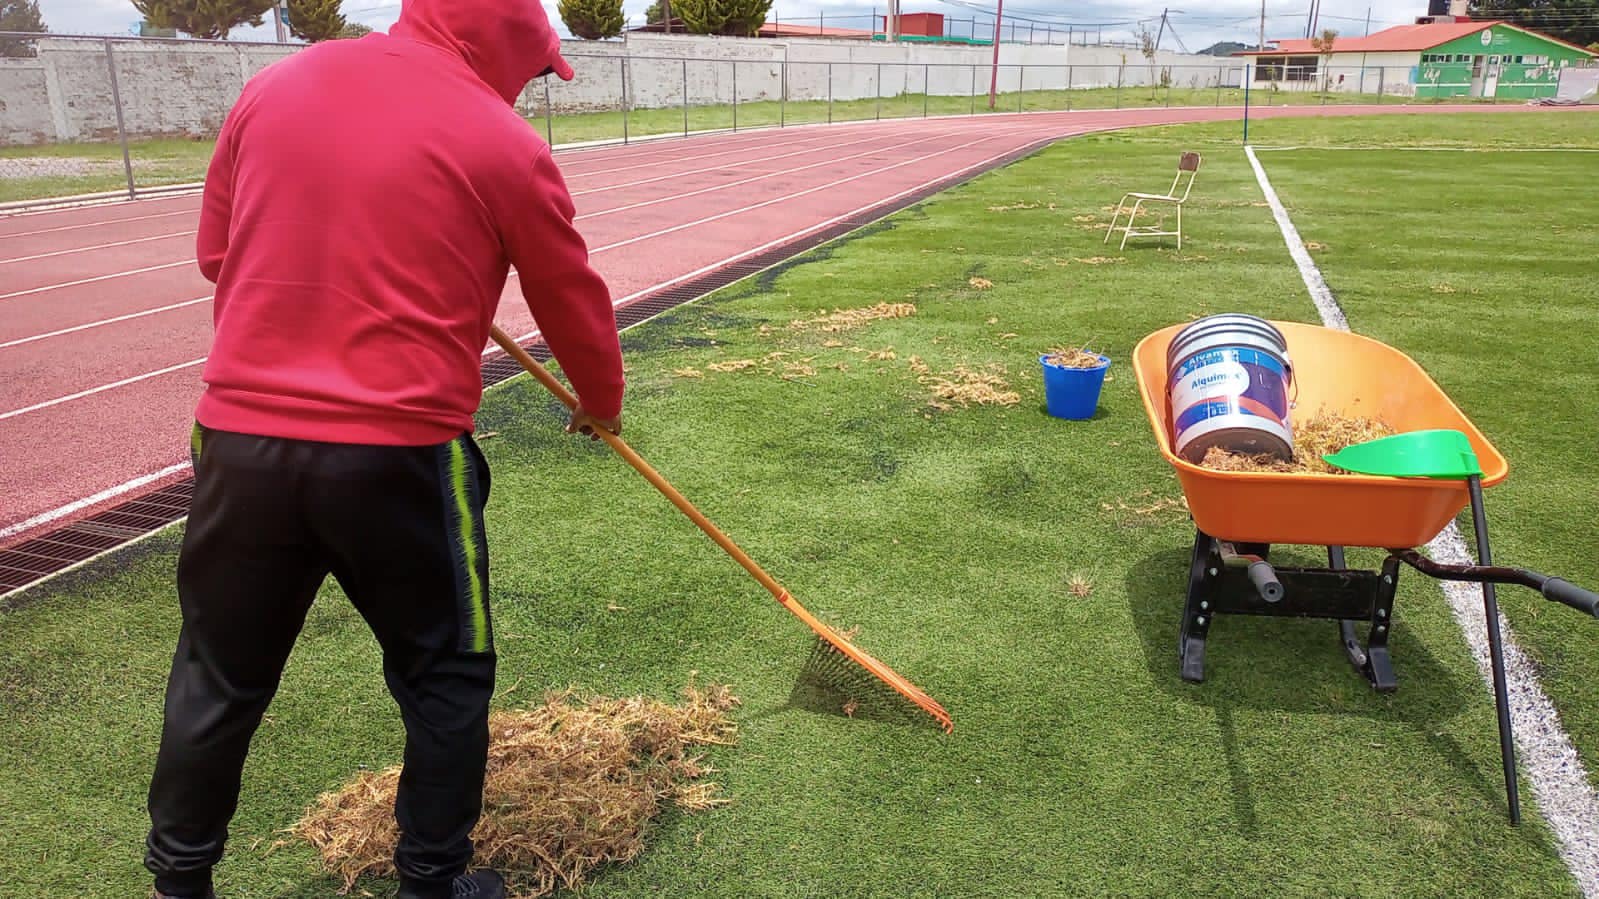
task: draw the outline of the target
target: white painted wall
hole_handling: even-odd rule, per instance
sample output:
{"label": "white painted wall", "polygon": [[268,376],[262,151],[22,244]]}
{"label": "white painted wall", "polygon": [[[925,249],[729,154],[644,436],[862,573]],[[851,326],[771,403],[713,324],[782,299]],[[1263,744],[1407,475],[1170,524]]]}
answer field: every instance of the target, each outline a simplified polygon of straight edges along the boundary
{"label": "white painted wall", "polygon": [[[1328,88],[1334,92],[1376,94],[1380,93],[1391,96],[1414,96],[1416,86],[1410,81],[1412,69],[1420,65],[1420,51],[1409,52],[1335,53],[1328,71],[1329,75]],[[1322,82],[1319,74],[1314,81],[1290,81],[1282,80],[1275,82],[1278,91],[1315,92],[1321,90]],[[1272,82],[1253,81],[1252,88],[1269,88]]]}
{"label": "white painted wall", "polygon": [[[554,113],[676,107],[731,103],[770,100],[851,100],[928,93],[935,96],[987,95],[993,48],[958,45],[896,44],[851,40],[761,40],[700,36],[634,34],[615,42],[570,41],[563,46],[579,76],[572,82],[536,81],[519,100],[518,107],[530,116],[544,113],[546,88]],[[214,135],[247,79],[268,65],[295,53],[298,47],[218,43],[111,40],[126,127],[130,137]],[[37,59],[0,60],[0,143],[13,144],[115,139],[118,130],[105,42],[42,38]],[[1219,82],[1236,85],[1242,67],[1239,61],[1161,52],[1152,66],[1135,51],[1098,47],[1005,44],[1001,46],[999,90],[1003,92],[1157,84],[1166,69],[1175,87],[1213,87]]]}

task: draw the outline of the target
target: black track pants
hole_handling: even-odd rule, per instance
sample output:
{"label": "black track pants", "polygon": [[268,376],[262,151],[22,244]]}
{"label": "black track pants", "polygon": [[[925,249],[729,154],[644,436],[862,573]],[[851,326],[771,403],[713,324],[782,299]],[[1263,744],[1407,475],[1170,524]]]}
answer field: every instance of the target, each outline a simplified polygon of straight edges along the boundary
{"label": "black track pants", "polygon": [[407,736],[396,810],[401,835],[395,863],[404,878],[421,883],[445,883],[465,869],[473,850],[469,835],[480,815],[495,661],[489,610],[487,549],[482,512],[491,484],[487,465],[469,434],[437,446],[401,447],[316,443],[196,429],[193,442],[196,487],[176,576],[183,621],[167,691],[163,734],[148,803],[152,822],[145,861],[162,893],[202,895],[222,854],[250,742],[271,699],[316,591],[331,572],[380,641],[386,683],[401,710]]}

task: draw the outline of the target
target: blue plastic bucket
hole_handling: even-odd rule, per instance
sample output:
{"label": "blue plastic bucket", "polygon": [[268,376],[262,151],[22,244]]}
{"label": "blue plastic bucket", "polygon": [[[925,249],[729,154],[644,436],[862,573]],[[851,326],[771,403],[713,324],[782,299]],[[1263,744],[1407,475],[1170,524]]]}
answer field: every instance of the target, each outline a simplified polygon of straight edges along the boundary
{"label": "blue plastic bucket", "polygon": [[1047,410],[1052,417],[1073,420],[1083,420],[1091,418],[1097,410],[1106,372],[1110,364],[1110,359],[1100,354],[1101,365],[1093,368],[1075,368],[1051,364],[1048,355],[1041,355],[1040,360],[1043,370]]}
{"label": "blue plastic bucket", "polygon": [[1287,460],[1294,456],[1290,422],[1292,370],[1283,334],[1263,319],[1241,314],[1222,314],[1200,319],[1179,332],[1168,350],[1169,393],[1175,454],[1196,464],[1213,448],[1253,455],[1272,455]]}

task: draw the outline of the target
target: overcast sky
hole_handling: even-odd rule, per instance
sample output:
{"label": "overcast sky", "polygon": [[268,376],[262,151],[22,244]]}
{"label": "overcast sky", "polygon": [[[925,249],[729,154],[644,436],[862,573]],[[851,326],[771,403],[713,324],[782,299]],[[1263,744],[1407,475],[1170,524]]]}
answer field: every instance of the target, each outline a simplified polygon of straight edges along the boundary
{"label": "overcast sky", "polygon": [[[1041,31],[1046,26],[1060,30],[1070,27],[1104,32],[1106,38],[1130,39],[1139,20],[1158,22],[1164,3],[1132,0],[1008,0],[1006,18],[1035,20],[1034,27]],[[1193,51],[1222,40],[1253,41],[1259,31],[1260,0],[1190,0],[1171,12],[1169,20],[1177,40]],[[40,0],[44,18],[52,31],[97,34],[125,34],[135,27],[140,17],[129,0]],[[1407,24],[1426,12],[1426,2],[1355,0],[1323,0],[1320,25],[1350,36],[1364,34],[1369,11],[1373,31],[1396,24]],[[866,28],[873,5],[855,0],[775,0],[774,12],[779,20],[813,19],[824,13],[829,22],[845,27]],[[1308,0],[1266,0],[1267,39],[1304,36]],[[904,12],[940,12],[951,18],[991,20],[994,0],[902,0]],[[385,30],[399,14],[400,5],[389,0],[343,0],[346,17]],[[650,0],[624,0],[631,24],[640,24]],[[236,29],[233,38],[273,40],[270,23],[261,29]],[[554,0],[544,3],[559,26]],[[1167,36],[1161,46],[1177,49]]]}

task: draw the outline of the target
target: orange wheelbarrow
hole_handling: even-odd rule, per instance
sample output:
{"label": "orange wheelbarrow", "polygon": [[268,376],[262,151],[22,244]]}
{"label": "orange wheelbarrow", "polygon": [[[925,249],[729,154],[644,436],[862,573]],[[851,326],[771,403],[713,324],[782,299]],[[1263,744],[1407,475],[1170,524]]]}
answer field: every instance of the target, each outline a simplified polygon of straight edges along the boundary
{"label": "orange wheelbarrow", "polygon": [[[1287,342],[1297,396],[1294,415],[1312,416],[1322,409],[1348,416],[1378,417],[1400,433],[1452,430],[1464,435],[1481,473],[1461,480],[1340,474],[1215,471],[1193,464],[1175,453],[1168,394],[1168,348],[1183,324],[1150,334],[1135,348],[1133,365],[1141,396],[1161,454],[1175,470],[1197,528],[1178,646],[1182,678],[1192,682],[1203,681],[1206,642],[1217,615],[1236,614],[1332,619],[1338,621],[1340,640],[1352,665],[1380,692],[1398,687],[1388,648],[1398,576],[1403,564],[1438,579],[1483,583],[1511,821],[1519,821],[1513,749],[1494,583],[1520,584],[1591,615],[1599,616],[1599,595],[1536,572],[1492,566],[1480,490],[1505,480],[1508,462],[1419,365],[1397,349],[1352,333],[1298,323],[1272,322]],[[1469,504],[1473,509],[1480,564],[1448,566],[1415,551],[1442,532]],[[1327,550],[1327,568],[1275,568],[1268,559],[1272,544],[1313,545]],[[1344,561],[1346,546],[1386,549],[1389,555],[1379,571],[1349,569]],[[1364,641],[1356,633],[1360,622],[1367,624]]]}

